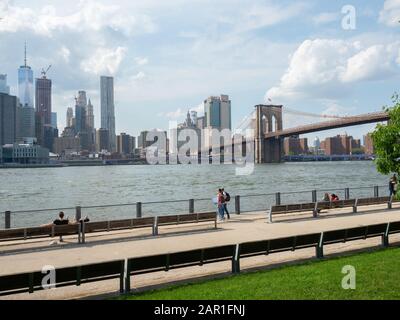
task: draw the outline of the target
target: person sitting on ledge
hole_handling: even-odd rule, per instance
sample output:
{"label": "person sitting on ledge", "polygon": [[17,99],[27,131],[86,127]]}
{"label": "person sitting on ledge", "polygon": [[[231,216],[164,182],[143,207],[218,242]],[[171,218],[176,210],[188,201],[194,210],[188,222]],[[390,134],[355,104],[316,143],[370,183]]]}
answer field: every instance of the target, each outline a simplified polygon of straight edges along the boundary
{"label": "person sitting on ledge", "polygon": [[323,200],[325,202],[330,202],[331,201],[331,197],[329,193],[325,193]]}
{"label": "person sitting on ledge", "polygon": [[336,194],[332,194],[331,197],[331,202],[339,201],[339,198]]}

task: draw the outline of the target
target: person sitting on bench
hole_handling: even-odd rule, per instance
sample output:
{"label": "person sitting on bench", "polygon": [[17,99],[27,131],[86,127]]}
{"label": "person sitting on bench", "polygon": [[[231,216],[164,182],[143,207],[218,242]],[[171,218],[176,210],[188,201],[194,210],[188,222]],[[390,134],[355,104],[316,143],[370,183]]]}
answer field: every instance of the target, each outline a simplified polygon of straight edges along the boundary
{"label": "person sitting on bench", "polygon": [[331,197],[331,202],[339,201],[339,198],[336,194],[332,194]]}
{"label": "person sitting on bench", "polygon": [[[59,214],[58,218],[56,219],[51,223],[40,226],[43,227],[51,227],[56,226],[69,225],[70,223],[68,218],[66,219],[64,218],[65,216],[64,212],[61,211]],[[61,234],[60,237],[60,242],[63,242],[63,239]],[[51,244],[55,244],[54,240]]]}
{"label": "person sitting on bench", "polygon": [[68,219],[64,219],[64,212],[60,212],[59,215],[59,217],[55,220],[53,222],[54,225],[67,225],[69,224],[69,220]]}

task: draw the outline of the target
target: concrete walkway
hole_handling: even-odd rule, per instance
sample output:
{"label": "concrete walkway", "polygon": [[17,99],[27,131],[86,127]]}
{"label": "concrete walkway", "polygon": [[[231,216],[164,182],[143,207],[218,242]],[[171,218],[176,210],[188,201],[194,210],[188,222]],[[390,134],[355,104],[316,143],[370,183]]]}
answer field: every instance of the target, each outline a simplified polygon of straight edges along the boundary
{"label": "concrete walkway", "polygon": [[[75,238],[66,238],[66,243],[62,245],[49,246],[49,239],[21,242],[0,243],[0,275],[42,270],[43,265],[51,265],[57,268],[129,258],[137,256],[151,255],[228,244],[277,238],[292,235],[317,232],[394,221],[400,221],[400,204],[395,204],[393,210],[387,210],[385,206],[373,206],[361,208],[358,214],[350,213],[353,209],[337,209],[333,211],[324,213],[318,219],[312,218],[312,212],[292,215],[274,219],[276,223],[270,224],[266,223],[266,213],[260,212],[248,213],[237,216],[233,215],[230,221],[219,224],[218,229],[213,229],[211,223],[205,223],[197,225],[183,225],[160,228],[160,237],[150,237],[151,230],[138,230],[98,234],[88,236],[86,245],[78,245]],[[132,287],[138,289],[156,285],[207,276],[214,276],[218,274],[223,274],[230,271],[230,263],[223,262],[200,267],[193,267],[138,276],[132,279]],[[38,292],[31,295],[25,294],[3,297],[1,299],[73,299],[118,291],[119,280],[111,280],[102,282],[83,285],[79,287],[70,287]],[[285,262],[312,258],[315,254],[314,249],[305,249],[292,252],[275,254],[265,257],[256,257],[243,260],[242,269],[255,268]],[[324,251],[329,254],[379,245],[380,239],[371,239],[330,246]],[[400,240],[400,236],[391,236],[391,242]]]}

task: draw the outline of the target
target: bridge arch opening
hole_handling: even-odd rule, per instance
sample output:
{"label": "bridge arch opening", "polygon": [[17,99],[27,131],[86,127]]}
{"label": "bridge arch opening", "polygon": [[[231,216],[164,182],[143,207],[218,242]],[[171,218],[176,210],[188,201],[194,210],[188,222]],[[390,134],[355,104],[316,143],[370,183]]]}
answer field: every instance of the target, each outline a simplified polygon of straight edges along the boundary
{"label": "bridge arch opening", "polygon": [[272,114],[271,121],[271,131],[269,132],[276,132],[278,128],[278,122],[277,118],[275,114]]}

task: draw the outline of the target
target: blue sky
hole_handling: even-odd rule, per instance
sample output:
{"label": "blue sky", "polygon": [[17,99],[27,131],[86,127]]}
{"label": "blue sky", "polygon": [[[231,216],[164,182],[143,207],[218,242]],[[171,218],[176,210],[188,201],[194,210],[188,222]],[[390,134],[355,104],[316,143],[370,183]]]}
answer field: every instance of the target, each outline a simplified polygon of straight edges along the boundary
{"label": "blue sky", "polygon": [[[170,120],[182,121],[188,109],[199,109],[203,100],[210,95],[229,94],[232,100],[233,124],[238,124],[257,104],[265,102],[267,96],[276,104],[282,104],[294,109],[321,114],[349,115],[377,111],[390,102],[390,97],[398,88],[400,73],[400,41],[399,36],[400,0],[344,1],[195,0],[97,1],[77,1],[66,6],[64,1],[14,1],[0,0],[0,73],[6,73],[13,93],[16,93],[17,68],[23,63],[24,40],[28,41],[28,59],[37,77],[42,67],[53,65],[48,75],[54,82],[53,110],[58,112],[60,128],[64,127],[66,108],[74,105],[74,96],[78,90],[86,90],[94,105],[96,126],[100,126],[99,95],[99,75],[111,75],[115,76],[116,122],[117,131],[137,135],[142,129],[167,128]],[[342,29],[342,7],[351,4],[356,10],[356,29],[348,30]],[[372,129],[371,125],[319,133],[320,138],[345,131],[358,137]],[[295,116],[285,116],[285,127],[314,120]]]}

